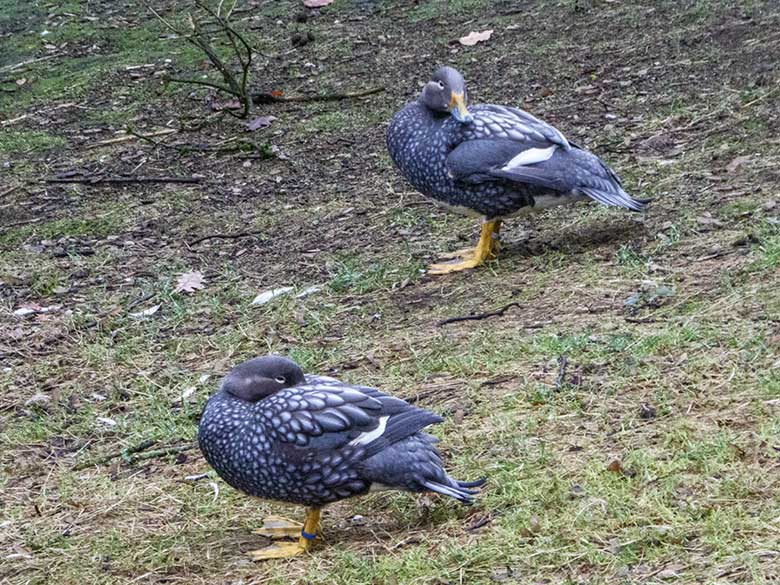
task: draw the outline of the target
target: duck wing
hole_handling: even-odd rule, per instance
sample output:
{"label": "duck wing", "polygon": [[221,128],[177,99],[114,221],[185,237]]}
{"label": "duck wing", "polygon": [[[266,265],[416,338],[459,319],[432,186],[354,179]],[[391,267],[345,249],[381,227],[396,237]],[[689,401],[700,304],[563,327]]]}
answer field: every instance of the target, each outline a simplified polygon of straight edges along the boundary
{"label": "duck wing", "polygon": [[601,159],[571,143],[554,127],[517,108],[493,105],[477,105],[470,110],[474,117],[474,122],[462,130],[463,140],[449,153],[446,163],[448,171],[453,178],[467,184],[476,184],[488,182],[505,182],[531,185],[555,191],[564,195],[585,195],[601,203],[638,211],[644,208],[646,201],[634,199],[623,190],[619,177]]}
{"label": "duck wing", "polygon": [[428,425],[441,422],[442,418],[428,411],[415,407],[400,399],[390,396],[372,388],[345,384],[335,379],[322,376],[307,376],[306,383],[293,388],[284,389],[266,399],[267,403],[264,407],[274,438],[291,446],[317,450],[339,450],[349,445],[362,450],[361,459],[368,458],[396,442],[412,435]]}
{"label": "duck wing", "polygon": [[271,414],[273,432],[282,444],[281,449],[289,458],[306,460],[304,469],[309,469],[305,484],[331,490],[340,497],[362,493],[371,486],[412,491],[434,491],[469,504],[484,481],[464,482],[453,479],[444,471],[440,454],[435,447],[435,438],[420,431],[428,425],[443,422],[442,417],[369,387],[351,385],[323,376],[306,376],[306,384],[280,391],[268,398],[269,403],[264,409]]}

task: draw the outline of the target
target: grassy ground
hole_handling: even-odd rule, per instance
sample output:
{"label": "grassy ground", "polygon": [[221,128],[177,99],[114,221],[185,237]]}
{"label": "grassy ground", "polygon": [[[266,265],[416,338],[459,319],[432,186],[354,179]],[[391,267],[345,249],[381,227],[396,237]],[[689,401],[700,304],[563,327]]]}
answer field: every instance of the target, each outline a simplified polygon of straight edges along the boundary
{"label": "grassy ground", "polygon": [[[214,120],[210,90],[163,84],[164,74],[206,75],[201,56],[166,31],[136,2],[0,2],[0,489],[0,581],[11,583],[456,583],[773,582],[780,577],[780,176],[779,11],[775,2],[443,1],[341,0],[304,20],[297,1],[258,0],[242,4],[236,20],[261,52],[253,80],[258,89],[295,95],[386,88],[368,99],[258,106],[255,114],[277,116],[271,127],[248,135],[237,120]],[[250,532],[268,512],[299,514],[300,510],[244,497],[218,480],[184,481],[209,469],[192,444],[202,404],[232,363],[270,351],[291,355],[306,369],[378,386],[446,415],[436,432],[455,476],[489,478],[479,504],[467,509],[438,498],[380,494],[334,505],[324,515],[324,541],[303,559],[254,565],[241,553],[265,542]],[[629,192],[654,201],[643,217],[585,204],[508,223],[501,259],[472,272],[433,279],[419,270],[438,253],[463,246],[477,234],[474,223],[437,210],[400,180],[382,144],[387,121],[439,61],[464,71],[472,100],[520,104],[607,159],[624,176]],[[45,176],[95,172],[203,176],[195,185],[49,184]],[[302,299],[287,295],[261,307],[250,305],[255,295],[272,287],[322,288]],[[105,144],[128,128],[148,133],[207,122],[198,130]],[[191,294],[174,292],[179,273],[202,270],[206,288]],[[445,318],[493,310],[517,302],[500,317],[438,326]],[[145,443],[144,454],[177,446],[186,450],[152,458],[106,457]],[[491,41],[466,49],[452,40],[487,27],[495,30]],[[203,150],[238,140],[254,143],[242,150]],[[315,41],[294,48],[291,37],[308,31]],[[24,316],[13,313],[24,307],[53,309]],[[159,305],[148,317],[131,316]]]}

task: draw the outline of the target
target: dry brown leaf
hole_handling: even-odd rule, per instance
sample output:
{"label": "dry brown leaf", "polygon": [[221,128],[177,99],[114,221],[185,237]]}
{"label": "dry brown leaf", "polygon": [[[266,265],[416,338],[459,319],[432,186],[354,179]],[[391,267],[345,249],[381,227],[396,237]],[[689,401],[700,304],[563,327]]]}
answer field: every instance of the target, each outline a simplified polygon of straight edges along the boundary
{"label": "dry brown leaf", "polygon": [[736,170],[744,164],[751,161],[752,156],[739,156],[735,158],[726,166],[726,170],[729,174],[733,174]]}
{"label": "dry brown leaf", "polygon": [[623,468],[621,463],[619,459],[614,459],[608,464],[607,469],[609,471],[615,473],[619,473],[623,471]]}
{"label": "dry brown leaf", "polygon": [[476,32],[472,31],[469,35],[459,38],[459,43],[465,46],[471,46],[475,45],[480,42],[487,41],[491,36],[493,32],[493,29],[489,29],[481,32]]}
{"label": "dry brown leaf", "polygon": [[271,123],[277,119],[276,117],[271,115],[257,117],[251,120],[247,123],[247,127],[249,131],[255,131],[259,129],[265,128],[271,125]]}
{"label": "dry brown leaf", "polygon": [[197,290],[200,290],[204,288],[203,282],[204,278],[203,274],[199,271],[190,271],[192,272],[187,272],[180,275],[177,280],[177,285],[173,292],[180,292],[191,293]]}
{"label": "dry brown leaf", "polygon": [[317,8],[326,6],[332,3],[335,0],[303,0],[304,7],[313,8]]}

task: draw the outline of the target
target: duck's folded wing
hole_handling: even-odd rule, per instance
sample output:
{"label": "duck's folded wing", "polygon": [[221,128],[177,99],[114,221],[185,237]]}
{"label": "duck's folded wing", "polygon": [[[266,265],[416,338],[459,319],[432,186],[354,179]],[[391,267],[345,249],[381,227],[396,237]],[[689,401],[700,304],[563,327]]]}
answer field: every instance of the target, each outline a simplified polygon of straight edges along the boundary
{"label": "duck's folded wing", "polygon": [[585,195],[604,204],[618,206],[638,211],[644,208],[645,202],[631,197],[624,191],[617,175],[598,157],[569,143],[557,129],[520,110],[498,106],[479,106],[475,109],[474,128],[464,131],[465,139],[448,154],[446,163],[449,174],[456,180],[468,184],[491,182],[506,182],[524,184],[551,190],[567,195]]}
{"label": "duck's folded wing", "polygon": [[274,434],[278,440],[293,446],[328,450],[339,449],[350,444],[362,448],[363,457],[367,458],[394,443],[415,433],[428,425],[443,421],[437,415],[410,405],[404,401],[387,395],[373,388],[347,385],[332,379],[309,376],[306,385],[281,390],[268,399],[268,417]]}
{"label": "duck's folded wing", "polygon": [[558,146],[568,151],[572,146],[567,139],[558,129],[547,123],[518,108],[489,104],[480,104],[470,108],[474,121],[463,129],[463,135],[468,140],[485,139],[505,139],[517,142],[542,144]]}

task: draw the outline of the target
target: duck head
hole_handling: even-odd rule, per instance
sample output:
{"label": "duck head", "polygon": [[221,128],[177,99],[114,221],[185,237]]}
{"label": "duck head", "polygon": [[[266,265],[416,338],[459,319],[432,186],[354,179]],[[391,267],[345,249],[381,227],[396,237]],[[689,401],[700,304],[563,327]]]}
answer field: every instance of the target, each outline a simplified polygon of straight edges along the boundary
{"label": "duck head", "polygon": [[284,388],[296,386],[305,382],[304,374],[300,367],[293,361],[283,357],[269,355],[248,360],[234,367],[223,380],[221,388],[230,394],[242,400],[254,402],[271,395]]}
{"label": "duck head", "polygon": [[474,120],[467,108],[467,93],[463,77],[458,71],[451,67],[443,66],[436,71],[431,79],[423,88],[420,99],[425,106],[433,111],[451,114],[459,123],[470,123]]}

